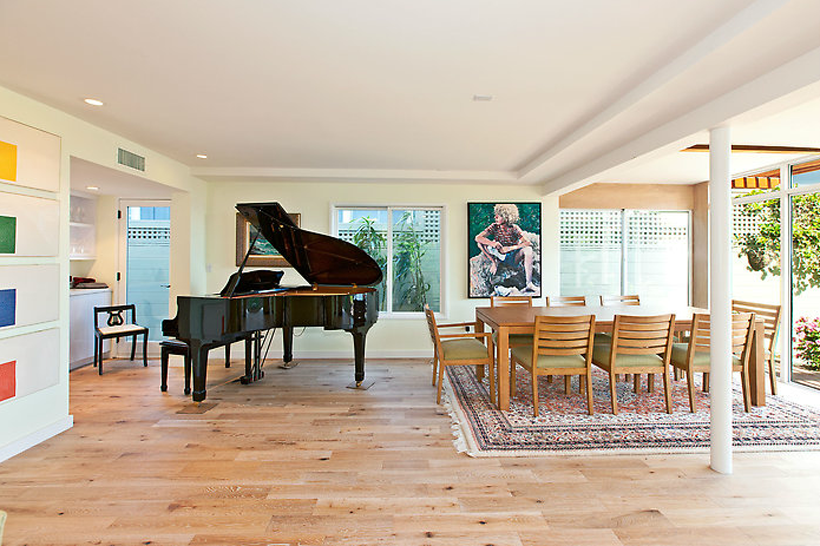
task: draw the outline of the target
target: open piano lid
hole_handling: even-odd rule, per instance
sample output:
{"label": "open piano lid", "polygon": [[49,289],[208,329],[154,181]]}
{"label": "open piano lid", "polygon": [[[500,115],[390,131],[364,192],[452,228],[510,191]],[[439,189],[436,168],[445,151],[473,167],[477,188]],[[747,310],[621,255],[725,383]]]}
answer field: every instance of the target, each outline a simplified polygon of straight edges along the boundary
{"label": "open piano lid", "polygon": [[382,279],[382,272],[377,263],[364,251],[352,244],[334,237],[301,229],[290,218],[288,214],[278,202],[237,204],[236,209],[258,230],[262,237],[268,240],[303,278],[311,284],[328,285],[371,285],[379,283]]}

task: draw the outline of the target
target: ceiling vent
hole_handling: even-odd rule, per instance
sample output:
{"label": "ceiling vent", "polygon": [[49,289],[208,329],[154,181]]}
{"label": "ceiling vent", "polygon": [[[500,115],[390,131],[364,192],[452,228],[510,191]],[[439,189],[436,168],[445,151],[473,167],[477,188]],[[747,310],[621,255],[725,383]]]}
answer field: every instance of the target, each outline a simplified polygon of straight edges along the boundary
{"label": "ceiling vent", "polygon": [[145,158],[129,151],[119,148],[118,151],[118,163],[125,166],[144,172],[145,170]]}

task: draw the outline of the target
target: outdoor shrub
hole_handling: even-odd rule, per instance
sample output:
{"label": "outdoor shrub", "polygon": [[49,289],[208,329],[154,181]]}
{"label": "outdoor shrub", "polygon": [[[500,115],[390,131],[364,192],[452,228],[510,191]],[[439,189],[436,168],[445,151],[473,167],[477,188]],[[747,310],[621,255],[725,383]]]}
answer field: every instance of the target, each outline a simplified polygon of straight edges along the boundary
{"label": "outdoor shrub", "polygon": [[809,319],[806,317],[802,317],[796,321],[794,338],[796,355],[803,360],[805,364],[809,369],[816,370],[820,370],[820,318]]}

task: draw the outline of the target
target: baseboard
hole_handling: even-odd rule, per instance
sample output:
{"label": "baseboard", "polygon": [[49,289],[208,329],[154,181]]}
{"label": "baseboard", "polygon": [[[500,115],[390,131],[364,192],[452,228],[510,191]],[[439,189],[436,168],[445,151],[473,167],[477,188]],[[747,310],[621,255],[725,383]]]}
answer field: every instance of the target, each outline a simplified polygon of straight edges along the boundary
{"label": "baseboard", "polygon": [[0,448],[0,463],[13,457],[73,427],[73,416],[69,415],[64,418],[48,426],[7,445]]}
{"label": "baseboard", "polygon": [[[414,351],[402,350],[393,351],[387,350],[366,350],[366,359],[407,359],[424,358],[428,359],[432,357],[432,348],[425,350],[412,350]],[[294,350],[294,359],[336,359],[353,360],[353,351],[306,351]],[[277,355],[272,350],[267,359],[281,358],[281,354]]]}

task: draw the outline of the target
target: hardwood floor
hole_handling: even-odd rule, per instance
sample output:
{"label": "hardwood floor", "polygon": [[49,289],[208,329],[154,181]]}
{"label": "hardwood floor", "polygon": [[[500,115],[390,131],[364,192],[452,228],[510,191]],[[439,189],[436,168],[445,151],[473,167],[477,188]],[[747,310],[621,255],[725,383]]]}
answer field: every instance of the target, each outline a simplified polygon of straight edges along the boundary
{"label": "hardwood floor", "polygon": [[215,360],[210,368],[208,400],[198,407],[182,395],[182,363],[173,358],[168,393],[160,393],[158,361],[145,370],[139,363],[107,362],[104,377],[89,367],[71,373],[71,412],[76,420],[74,428],[0,465],[0,507],[9,513],[3,545],[304,545],[492,545],[496,546],[575,545],[820,545],[820,452],[736,455],[734,476],[723,476],[710,472],[706,455],[472,459],[453,450],[450,417],[435,402],[428,363],[416,360],[369,360],[367,377],[377,381],[369,391],[345,389],[353,374],[350,362],[306,361],[288,371],[269,362],[264,380],[246,387],[230,381],[239,375],[239,361],[228,371]]}

